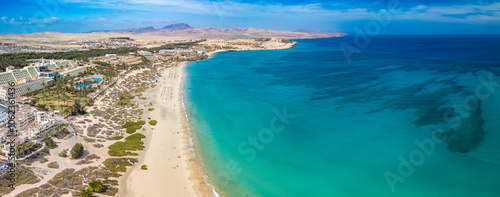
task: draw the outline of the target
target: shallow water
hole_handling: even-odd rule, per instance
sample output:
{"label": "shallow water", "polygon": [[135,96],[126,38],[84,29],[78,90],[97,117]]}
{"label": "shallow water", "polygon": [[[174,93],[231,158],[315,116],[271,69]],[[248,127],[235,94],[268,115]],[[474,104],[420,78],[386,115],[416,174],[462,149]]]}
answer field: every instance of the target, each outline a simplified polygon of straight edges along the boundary
{"label": "shallow water", "polygon": [[469,35],[411,36],[378,36],[357,54],[352,54],[352,62],[347,62],[339,46],[342,41],[354,45],[353,37],[301,40],[293,49],[277,50],[229,52],[216,54],[213,58],[187,65],[186,106],[194,134],[195,148],[209,180],[223,196],[336,196],[500,196],[500,88],[500,51],[497,47],[500,43],[500,36]]}

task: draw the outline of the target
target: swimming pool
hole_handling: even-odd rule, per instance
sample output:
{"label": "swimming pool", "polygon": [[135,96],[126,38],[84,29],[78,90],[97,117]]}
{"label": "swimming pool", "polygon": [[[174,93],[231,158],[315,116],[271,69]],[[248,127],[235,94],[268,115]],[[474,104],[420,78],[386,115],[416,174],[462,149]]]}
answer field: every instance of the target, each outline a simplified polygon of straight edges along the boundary
{"label": "swimming pool", "polygon": [[86,84],[80,83],[75,87],[78,89],[80,89],[86,87],[91,86],[91,84]]}
{"label": "swimming pool", "polygon": [[102,80],[102,78],[98,77],[92,77],[92,79],[96,79],[98,81],[96,82],[101,82]]}

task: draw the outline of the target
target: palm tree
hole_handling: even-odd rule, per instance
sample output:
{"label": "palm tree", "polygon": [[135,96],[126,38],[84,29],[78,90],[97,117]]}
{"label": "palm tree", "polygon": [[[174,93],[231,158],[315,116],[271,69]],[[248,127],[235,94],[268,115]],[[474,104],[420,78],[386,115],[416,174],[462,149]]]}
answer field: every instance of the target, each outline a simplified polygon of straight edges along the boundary
{"label": "palm tree", "polygon": [[42,100],[42,102],[44,97],[45,91],[44,92],[46,84],[47,83],[43,82],[41,84],[42,88],[41,92],[42,90],[42,96],[41,94]]}
{"label": "palm tree", "polygon": [[61,107],[59,103],[60,99],[60,92],[62,88],[61,86],[61,82],[59,81],[60,82],[56,82],[56,86],[57,98],[57,106],[58,104],[60,108]]}

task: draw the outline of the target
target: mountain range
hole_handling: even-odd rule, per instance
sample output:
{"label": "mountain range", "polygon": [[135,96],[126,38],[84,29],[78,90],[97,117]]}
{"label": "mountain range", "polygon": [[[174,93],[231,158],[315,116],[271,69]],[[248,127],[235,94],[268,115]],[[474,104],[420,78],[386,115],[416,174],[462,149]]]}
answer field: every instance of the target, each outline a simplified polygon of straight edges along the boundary
{"label": "mountain range", "polygon": [[188,29],[192,29],[194,27],[189,26],[188,24],[182,23],[176,23],[178,24],[173,24],[162,27],[164,28],[159,29],[155,29],[155,28],[151,26],[147,27],[133,28],[117,30],[94,30],[86,33],[101,32],[125,32],[138,33],[142,33],[154,31],[163,30],[168,31],[172,31]]}
{"label": "mountain range", "polygon": [[182,37],[205,38],[223,38],[227,39],[244,38],[267,38],[271,37],[291,39],[304,38],[313,38],[336,37],[344,36],[347,33],[331,31],[312,30],[301,28],[295,31],[291,31],[269,30],[253,28],[214,28],[210,27],[200,28],[196,28],[184,23],[178,23],[165,26],[163,28],[157,29],[151,26],[147,27],[134,28],[118,30],[95,30],[87,33],[100,32],[122,32],[140,34],[163,35],[161,36]]}

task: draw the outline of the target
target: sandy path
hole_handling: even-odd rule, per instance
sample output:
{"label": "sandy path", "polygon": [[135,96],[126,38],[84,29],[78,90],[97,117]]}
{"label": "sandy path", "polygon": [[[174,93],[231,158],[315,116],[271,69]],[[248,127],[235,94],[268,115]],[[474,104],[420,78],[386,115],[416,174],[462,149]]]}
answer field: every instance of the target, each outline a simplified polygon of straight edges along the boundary
{"label": "sandy path", "polygon": [[[123,176],[118,196],[145,196],[149,197],[162,196],[197,196],[194,187],[194,181],[190,179],[191,173],[189,169],[189,155],[187,152],[187,133],[183,130],[181,105],[180,104],[181,100],[180,95],[182,79],[184,75],[184,70],[185,63],[180,63],[178,67],[163,69],[159,84],[153,91],[152,97],[144,102],[152,102],[155,109],[144,114],[144,121],[149,117],[159,122],[156,126],[150,126],[146,127],[147,133],[147,138],[146,147],[144,155],[139,158],[139,163],[134,165],[127,174]],[[148,170],[141,170],[140,166],[144,164],[148,166]]]}

